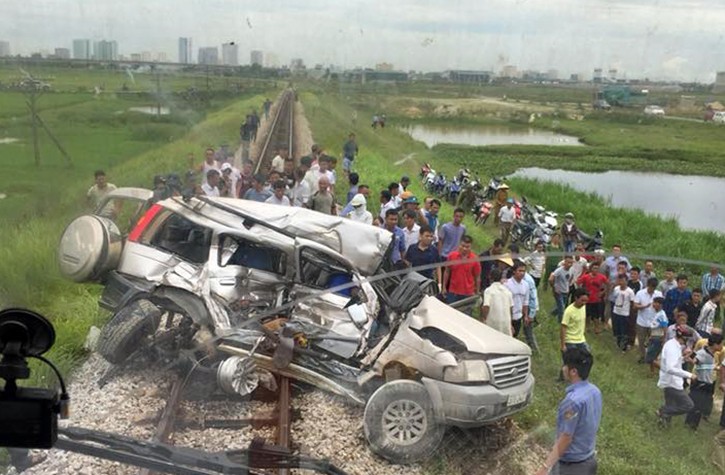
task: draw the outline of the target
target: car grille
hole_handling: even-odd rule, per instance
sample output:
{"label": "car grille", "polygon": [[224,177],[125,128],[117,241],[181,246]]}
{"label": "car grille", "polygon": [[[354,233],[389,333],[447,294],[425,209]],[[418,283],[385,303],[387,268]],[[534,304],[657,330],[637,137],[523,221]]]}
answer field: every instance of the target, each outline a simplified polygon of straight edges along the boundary
{"label": "car grille", "polygon": [[505,357],[493,359],[487,361],[492,378],[492,384],[498,388],[505,388],[518,385],[525,381],[530,371],[530,357],[526,356],[515,356],[513,357]]}

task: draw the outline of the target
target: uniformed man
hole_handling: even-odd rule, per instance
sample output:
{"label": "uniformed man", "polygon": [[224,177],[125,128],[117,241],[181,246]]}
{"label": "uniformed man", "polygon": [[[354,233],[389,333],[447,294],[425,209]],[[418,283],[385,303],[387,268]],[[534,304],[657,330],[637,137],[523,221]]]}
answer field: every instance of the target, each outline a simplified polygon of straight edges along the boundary
{"label": "uniformed man", "polygon": [[563,354],[563,373],[570,384],[566,389],[566,397],[559,403],[557,421],[557,438],[554,446],[547,457],[545,465],[538,471],[536,475],[594,475],[597,471],[597,462],[595,456],[596,436],[599,428],[602,412],[602,398],[600,390],[587,380],[593,363],[593,357],[588,350],[581,348],[570,348]]}

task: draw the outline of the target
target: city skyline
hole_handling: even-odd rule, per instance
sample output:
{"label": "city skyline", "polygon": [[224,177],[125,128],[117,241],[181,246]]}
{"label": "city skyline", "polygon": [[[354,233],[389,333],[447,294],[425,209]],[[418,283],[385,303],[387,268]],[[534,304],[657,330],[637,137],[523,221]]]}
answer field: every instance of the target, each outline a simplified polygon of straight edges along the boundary
{"label": "city skyline", "polygon": [[192,37],[195,48],[235,43],[243,65],[255,50],[270,52],[285,65],[293,58],[304,58],[307,64],[338,65],[343,68],[370,67],[380,63],[393,63],[398,70],[435,71],[462,69],[500,71],[510,64],[521,70],[557,70],[563,79],[573,73],[590,75],[594,68],[617,69],[622,77],[714,82],[716,71],[725,69],[725,53],[718,28],[719,20],[725,20],[725,5],[713,0],[550,0],[546,2],[535,0],[432,0],[423,3],[413,0],[385,1],[281,0],[266,6],[246,0],[232,3],[219,0],[209,0],[202,5],[192,0],[177,0],[173,10],[173,21],[169,21],[168,4],[160,0],[99,1],[90,6],[78,2],[5,0],[0,7],[0,29],[14,54],[28,55],[39,50],[53,51],[55,47],[70,48],[74,38],[88,38],[94,41],[110,38],[117,41],[123,56],[150,50],[162,51],[172,62],[178,58],[178,37]]}

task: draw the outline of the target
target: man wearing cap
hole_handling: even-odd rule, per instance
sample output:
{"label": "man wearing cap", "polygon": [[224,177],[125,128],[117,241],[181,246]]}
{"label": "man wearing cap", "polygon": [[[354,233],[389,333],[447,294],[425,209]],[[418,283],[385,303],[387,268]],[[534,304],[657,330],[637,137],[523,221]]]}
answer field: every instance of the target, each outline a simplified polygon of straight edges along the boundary
{"label": "man wearing cap", "polygon": [[495,200],[493,212],[494,214],[494,224],[497,225],[499,224],[499,213],[506,203],[508,199],[508,194],[509,186],[504,183],[498,187],[495,196]]}
{"label": "man wearing cap", "polygon": [[512,198],[508,198],[506,202],[506,206],[500,209],[498,213],[501,234],[501,238],[506,244],[509,239],[512,226],[514,221],[516,217],[516,213],[513,207],[514,201]]}
{"label": "man wearing cap", "polygon": [[349,204],[352,208],[352,210],[347,216],[353,221],[362,223],[372,225],[373,218],[371,213],[366,209],[366,200],[363,194],[359,194],[354,195]]}
{"label": "man wearing cap", "polygon": [[548,455],[544,466],[538,471],[536,475],[593,475],[597,474],[596,447],[596,437],[600,425],[603,408],[601,390],[587,380],[593,365],[593,355],[585,348],[573,348],[564,352],[562,373],[569,384],[566,389],[566,395],[559,405],[557,419],[557,438],[554,446]]}
{"label": "man wearing cap", "polygon": [[691,363],[690,355],[692,351],[685,346],[685,340],[691,336],[691,330],[685,326],[677,326],[675,333],[675,337],[664,344],[661,354],[658,387],[664,390],[664,405],[657,410],[657,415],[660,426],[667,426],[671,420],[672,416],[687,414],[694,408],[694,403],[684,389],[684,379],[696,380],[696,374],[683,370],[683,364],[686,360]]}
{"label": "man wearing cap", "polygon": [[278,180],[273,183],[273,195],[266,199],[265,203],[274,204],[282,206],[291,206],[289,198],[285,195],[286,187],[284,180]]}

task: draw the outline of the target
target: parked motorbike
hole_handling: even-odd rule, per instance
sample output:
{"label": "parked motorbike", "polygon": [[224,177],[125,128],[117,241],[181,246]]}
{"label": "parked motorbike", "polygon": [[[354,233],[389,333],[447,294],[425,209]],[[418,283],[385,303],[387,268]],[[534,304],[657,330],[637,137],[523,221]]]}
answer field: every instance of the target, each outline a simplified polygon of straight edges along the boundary
{"label": "parked motorbike", "polygon": [[603,239],[604,235],[601,229],[597,229],[593,235],[587,234],[580,230],[578,232],[578,240],[584,244],[586,251],[591,252],[603,248]]}
{"label": "parked motorbike", "polygon": [[493,204],[489,201],[484,199],[480,196],[477,195],[472,208],[472,212],[475,218],[475,223],[478,225],[484,225],[491,214],[493,208]]}
{"label": "parked motorbike", "polygon": [[447,200],[452,204],[456,204],[460,193],[462,188],[462,183],[455,177],[451,182],[447,183],[445,194]]}

